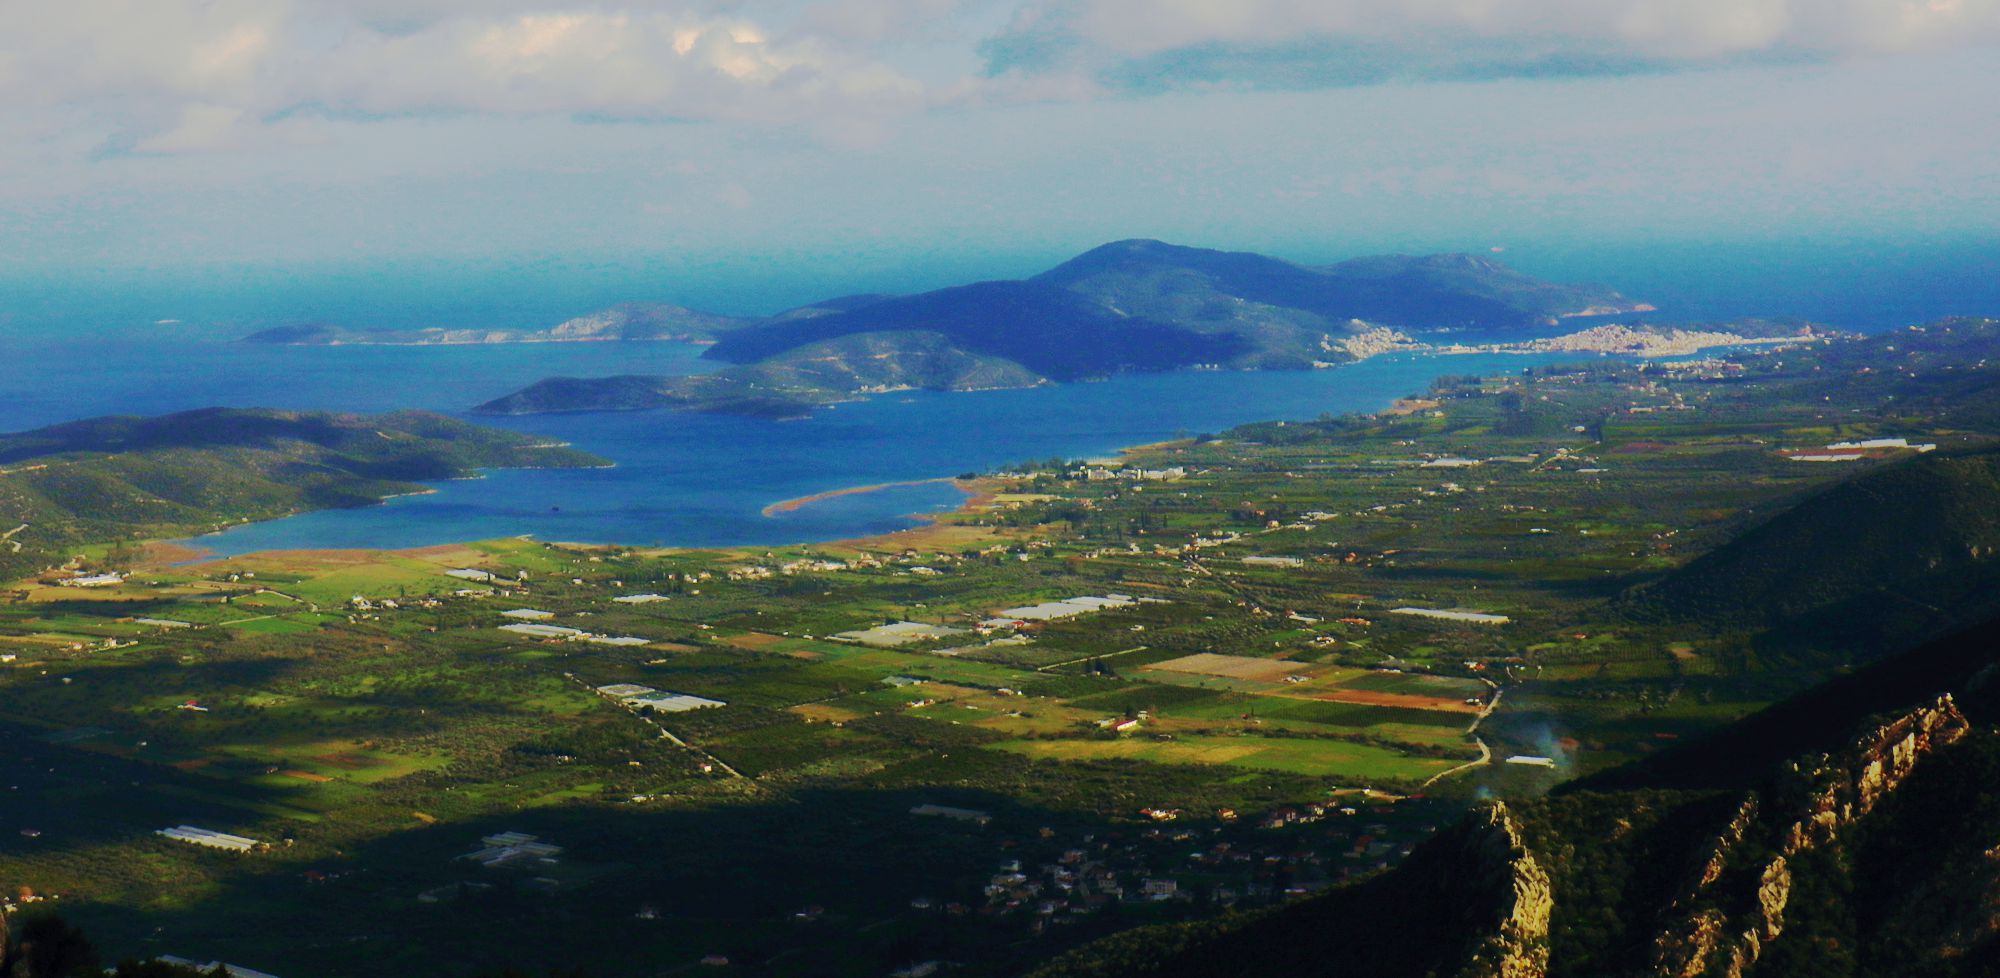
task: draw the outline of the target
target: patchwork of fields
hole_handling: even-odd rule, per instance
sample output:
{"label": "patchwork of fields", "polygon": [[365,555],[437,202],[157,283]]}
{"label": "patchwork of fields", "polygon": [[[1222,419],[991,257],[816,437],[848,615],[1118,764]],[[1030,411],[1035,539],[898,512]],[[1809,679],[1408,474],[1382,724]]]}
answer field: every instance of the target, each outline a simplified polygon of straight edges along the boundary
{"label": "patchwork of fields", "polygon": [[[1741,528],[1749,512],[1825,484],[1827,471],[1787,460],[1770,446],[1878,433],[1780,407],[1761,414],[1676,408],[1683,391],[1596,367],[1526,380],[1452,380],[1434,412],[1276,425],[1150,448],[1134,463],[1185,468],[1186,477],[1152,485],[1053,470],[1011,475],[983,508],[885,539],[745,551],[646,550],[505,540],[393,553],[270,553],[183,565],[112,543],[84,550],[70,568],[8,586],[0,606],[0,773],[15,792],[0,819],[0,865],[118,946],[150,946],[159,930],[190,953],[302,961],[298,976],[436,973],[440,963],[381,934],[462,935],[566,921],[530,964],[540,969],[587,953],[611,968],[691,967],[726,932],[781,974],[807,974],[806,960],[853,961],[857,977],[906,966],[913,948],[964,962],[1022,954],[1034,911],[979,903],[997,865],[1038,847],[1119,846],[1134,875],[1281,899],[1288,885],[1377,869],[1478,791],[1539,793],[1563,777],[1642,755],[1745,714],[1799,684],[1808,670],[1765,659],[1740,635],[1621,617],[1611,600]],[[508,874],[458,859],[483,837],[514,831],[555,841],[563,855],[534,874]],[[1185,908],[1111,903],[1080,910],[1068,935],[1154,918]],[[1326,818],[1323,859],[1260,818],[1302,808]],[[1231,874],[1187,864],[1193,839],[1223,839],[1259,857]],[[263,841],[268,847],[228,854],[154,835],[183,824]],[[1409,608],[1487,608],[1504,623],[1394,614]],[[103,587],[56,586],[62,575],[111,569],[126,576]],[[311,913],[329,936],[300,947],[287,922]],[[979,813],[967,823],[913,816],[927,805]],[[1548,767],[1479,763],[1517,753],[1549,757]],[[816,907],[846,925],[812,930]]]}

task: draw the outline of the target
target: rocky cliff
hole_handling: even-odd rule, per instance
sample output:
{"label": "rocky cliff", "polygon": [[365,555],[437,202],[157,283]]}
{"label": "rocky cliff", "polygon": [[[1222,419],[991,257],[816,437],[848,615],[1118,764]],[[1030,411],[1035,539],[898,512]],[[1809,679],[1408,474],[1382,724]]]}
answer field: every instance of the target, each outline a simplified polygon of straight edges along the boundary
{"label": "rocky cliff", "polygon": [[[1710,846],[1686,889],[1669,904],[1670,920],[1652,940],[1653,954],[1648,974],[1665,978],[1689,978],[1716,973],[1738,978],[1750,970],[1768,946],[1783,935],[1793,884],[1791,864],[1801,853],[1838,843],[1844,831],[1867,817],[1927,759],[1966,736],[1972,728],[1949,694],[1863,732],[1847,750],[1790,763],[1768,790],[1744,796],[1735,813]],[[1744,845],[1761,836],[1761,845]]]}
{"label": "rocky cliff", "polygon": [[1630,788],[1481,806],[1425,843],[1393,871],[1257,919],[1205,930],[1128,933],[1123,943],[1064,957],[1036,978],[1084,975],[1129,978],[1205,978],[1281,974],[1312,978],[1425,975],[1458,978],[1841,978],[1972,978],[2000,971],[2000,811],[2000,734],[1969,719],[1957,696],[1942,695],[1866,722],[1843,742],[1785,763],[1745,788]]}
{"label": "rocky cliff", "polygon": [[1473,904],[1489,907],[1494,919],[1486,931],[1478,936],[1467,964],[1458,971],[1459,978],[1541,978],[1547,973],[1549,952],[1547,938],[1555,901],[1549,876],[1528,850],[1521,833],[1504,803],[1495,802],[1470,816],[1464,856],[1475,869],[1478,886],[1467,896]]}

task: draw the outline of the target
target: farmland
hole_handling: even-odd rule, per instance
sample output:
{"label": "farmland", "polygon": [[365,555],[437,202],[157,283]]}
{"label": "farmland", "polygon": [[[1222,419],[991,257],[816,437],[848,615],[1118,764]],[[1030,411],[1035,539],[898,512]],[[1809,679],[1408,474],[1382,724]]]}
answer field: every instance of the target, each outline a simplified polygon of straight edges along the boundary
{"label": "farmland", "polygon": [[[214,956],[307,978],[587,963],[607,974],[666,972],[718,953],[777,974],[876,974],[934,957],[977,962],[994,974],[1059,945],[1140,922],[1277,901],[1383,868],[1482,790],[1526,795],[1727,723],[1868,653],[1781,654],[1751,630],[1627,612],[1620,596],[1734,537],[1766,513],[1849,474],[1789,460],[1777,448],[1894,432],[1966,451],[1989,443],[1974,431],[1854,404],[1775,402],[1762,389],[1785,378],[1754,355],[1747,381],[1605,363],[1498,378],[1443,378],[1416,409],[1368,417],[1275,422],[1138,450],[1116,465],[1023,465],[984,477],[979,504],[917,531],[837,544],[713,551],[583,546],[515,538],[399,552],[280,552],[190,563],[142,548],[85,548],[61,570],[12,583],[0,597],[0,771],[12,790],[0,838],[6,883],[54,896],[108,946]],[[563,850],[530,869],[486,868],[457,858],[507,830],[537,835]],[[426,951],[554,918],[564,925],[535,947],[496,947],[443,963]],[[152,834],[188,824],[269,843],[247,854],[212,851]],[[673,713],[615,693],[620,685],[723,704]],[[502,631],[510,610],[566,631],[546,637]],[[1550,756],[1553,769],[1476,763],[1490,754]],[[1094,883],[1064,890],[1038,860]],[[1406,607],[1474,613],[1478,619],[1395,614]],[[985,820],[913,814],[925,805],[977,813]],[[318,921],[308,941],[286,924],[305,912]],[[93,573],[119,575],[100,587],[63,584]]]}

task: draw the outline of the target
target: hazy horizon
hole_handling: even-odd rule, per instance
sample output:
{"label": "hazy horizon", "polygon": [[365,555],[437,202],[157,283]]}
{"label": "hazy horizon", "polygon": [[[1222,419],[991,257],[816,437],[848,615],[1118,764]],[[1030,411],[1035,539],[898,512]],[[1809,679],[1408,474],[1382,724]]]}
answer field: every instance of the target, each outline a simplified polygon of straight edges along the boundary
{"label": "hazy horizon", "polygon": [[31,282],[354,269],[395,274],[476,268],[589,278],[609,264],[681,284],[666,300],[763,312],[826,289],[912,288],[1029,271],[1109,239],[1145,237],[1315,261],[1387,251],[1508,250],[1519,261],[1548,250],[1726,247],[1833,239],[1901,248],[1992,236],[2000,224],[2000,109],[1989,94],[2000,73],[2000,12],[1992,3],[1571,2],[1519,7],[1378,2],[1132,5],[1124,0],[843,0],[837,3],[327,3],[89,3],[10,10],[0,60],[0,280],[11,293]]}
{"label": "hazy horizon", "polygon": [[[1030,276],[1103,241],[1089,241],[1067,250],[1003,251],[964,250],[878,257],[823,253],[787,257],[634,255],[613,261],[552,256],[537,263],[430,260],[239,264],[195,268],[97,269],[24,275],[19,269],[0,270],[0,332],[26,336],[51,329],[68,335],[158,327],[221,340],[272,324],[323,320],[357,328],[461,327],[538,328],[622,302],[667,302],[733,315],[762,315],[836,295],[869,292],[910,293],[980,280]],[[1951,315],[1990,315],[2000,311],[2000,236],[1970,234],[1918,241],[1797,238],[1764,241],[1524,242],[1506,245],[1443,241],[1346,248],[1338,241],[1289,246],[1176,239],[1175,244],[1248,250],[1310,265],[1370,254],[1457,251],[1488,255],[1527,273],[1552,280],[1605,284],[1662,307],[1654,319],[1674,323],[1757,316],[1813,319],[1852,329],[1888,328]]]}

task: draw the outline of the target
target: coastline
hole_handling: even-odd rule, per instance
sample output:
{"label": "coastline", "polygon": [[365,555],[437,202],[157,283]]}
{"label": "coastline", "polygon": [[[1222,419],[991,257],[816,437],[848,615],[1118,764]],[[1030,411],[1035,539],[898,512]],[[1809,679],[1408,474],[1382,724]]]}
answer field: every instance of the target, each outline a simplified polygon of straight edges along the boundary
{"label": "coastline", "polygon": [[926,479],[895,481],[840,488],[774,502],[762,508],[759,514],[766,518],[774,518],[782,514],[794,512],[816,503],[847,496],[868,494],[891,489],[958,482],[954,477],[936,477]]}
{"label": "coastline", "polygon": [[947,478],[923,481],[928,482],[950,482],[966,496],[958,507],[948,511],[933,511],[905,514],[906,518],[917,521],[917,525],[871,535],[827,541],[820,545],[859,550],[876,550],[895,549],[926,542],[925,535],[934,535],[957,524],[950,522],[949,518],[967,515],[991,507],[1002,489],[1002,480],[986,475],[971,479]]}
{"label": "coastline", "polygon": [[1113,454],[1083,459],[1086,464],[1100,465],[1123,464],[1132,456],[1142,452],[1166,448],[1187,443],[1189,438],[1175,438],[1120,447]]}
{"label": "coastline", "polygon": [[[829,545],[864,548],[906,547],[916,542],[912,534],[934,534],[960,526],[953,520],[991,505],[995,494],[1004,491],[1004,486],[987,476],[969,481],[943,475],[938,477],[848,486],[781,500],[760,508],[760,516],[771,520],[826,500],[905,487],[953,483],[967,496],[956,509],[901,514],[915,525],[876,534],[809,541],[790,541],[798,545]],[[1093,455],[1093,464],[1129,464],[1134,457],[1188,442],[1186,437],[1136,443]],[[1421,392],[1406,391],[1399,397],[1385,398],[1386,402],[1342,412],[1349,415],[1392,413],[1420,404]],[[251,556],[269,550],[223,556],[212,551],[195,554],[181,549],[194,541],[162,539],[163,551],[177,554],[178,563]],[[305,548],[319,553],[372,553],[397,554],[449,545],[445,543],[432,543],[410,548]],[[1397,351],[1431,363],[1430,377],[1447,369],[1442,354],[1432,350]],[[744,546],[720,545],[676,545],[669,543],[641,549],[735,551]],[[548,542],[580,547],[613,546],[617,543],[565,541],[550,536]],[[470,537],[456,543],[463,544],[507,537]]]}

